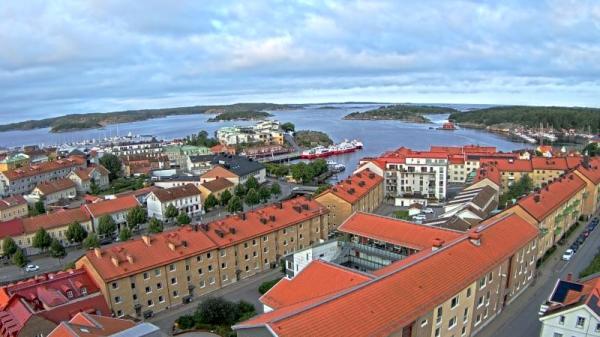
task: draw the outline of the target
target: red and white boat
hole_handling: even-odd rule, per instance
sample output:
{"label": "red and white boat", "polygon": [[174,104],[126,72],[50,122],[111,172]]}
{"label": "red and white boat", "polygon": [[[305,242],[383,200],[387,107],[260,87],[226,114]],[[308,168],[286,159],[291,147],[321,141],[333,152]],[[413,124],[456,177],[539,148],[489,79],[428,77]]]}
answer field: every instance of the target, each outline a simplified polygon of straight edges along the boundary
{"label": "red and white boat", "polygon": [[360,149],[362,149],[363,145],[360,141],[356,140],[349,141],[345,140],[343,142],[326,147],[320,146],[306,150],[301,153],[301,159],[310,159],[323,158],[335,155],[350,153]]}

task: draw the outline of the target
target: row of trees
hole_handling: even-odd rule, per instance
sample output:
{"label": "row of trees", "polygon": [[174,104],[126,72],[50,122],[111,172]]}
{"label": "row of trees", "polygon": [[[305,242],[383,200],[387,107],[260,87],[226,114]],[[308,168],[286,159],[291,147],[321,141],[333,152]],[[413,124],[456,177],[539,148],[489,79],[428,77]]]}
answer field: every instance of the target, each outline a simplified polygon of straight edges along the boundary
{"label": "row of trees", "polygon": [[190,136],[186,136],[184,143],[187,145],[210,147],[214,146],[218,144],[218,142],[215,138],[211,138],[209,137],[207,132],[203,130],[199,132],[197,133],[199,134],[194,134]]}
{"label": "row of trees", "polygon": [[180,316],[176,321],[177,327],[184,330],[196,328],[201,329],[215,330],[220,335],[231,335],[231,331],[230,326],[238,322],[246,320],[250,318],[256,314],[254,306],[246,301],[232,302],[219,297],[209,297],[200,303],[196,311],[191,315]]}
{"label": "row of trees", "polygon": [[324,173],[327,172],[328,168],[326,161],[322,159],[318,159],[307,163],[302,162],[290,165],[268,163],[266,167],[268,173],[275,176],[280,177],[291,175],[294,180],[303,183],[312,183],[315,178]]}
{"label": "row of trees", "polygon": [[281,194],[281,186],[276,182],[272,183],[270,187],[265,185],[260,186],[258,182],[254,177],[250,177],[245,184],[238,184],[234,189],[233,194],[227,190],[220,194],[220,199],[211,194],[204,200],[204,209],[208,211],[218,206],[224,206],[228,212],[234,213],[236,212],[243,211],[243,204],[245,203],[249,206],[254,206],[262,202],[266,202],[273,196]]}

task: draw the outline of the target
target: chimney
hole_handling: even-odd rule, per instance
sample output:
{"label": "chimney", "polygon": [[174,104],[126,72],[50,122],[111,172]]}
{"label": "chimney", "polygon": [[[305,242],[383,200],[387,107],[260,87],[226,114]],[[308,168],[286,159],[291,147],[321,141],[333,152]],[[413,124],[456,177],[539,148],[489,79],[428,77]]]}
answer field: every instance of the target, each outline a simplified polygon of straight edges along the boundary
{"label": "chimney", "polygon": [[115,267],[118,267],[119,265],[119,261],[117,257],[113,256],[111,257],[111,261]]}
{"label": "chimney", "polygon": [[534,201],[537,203],[541,202],[540,201],[540,196],[539,194],[535,194],[534,197]]}
{"label": "chimney", "polygon": [[151,237],[147,235],[142,235],[142,239],[144,243],[148,246],[151,246]]}
{"label": "chimney", "polygon": [[176,246],[175,245],[174,243],[170,242],[168,244],[169,249],[173,251],[175,251]]}
{"label": "chimney", "polygon": [[470,242],[476,246],[480,246],[481,242],[481,234],[477,232],[472,232],[470,233],[469,234],[469,238]]}
{"label": "chimney", "polygon": [[229,230],[230,233],[232,234],[236,234],[236,228],[234,227],[230,227]]}
{"label": "chimney", "polygon": [[239,214],[239,218],[242,220],[246,220],[246,213],[243,212]]}
{"label": "chimney", "polygon": [[100,248],[94,248],[94,252],[97,258],[101,258],[102,256],[102,252]]}
{"label": "chimney", "polygon": [[442,239],[436,238],[432,240],[432,250],[435,251],[441,248],[444,242]]}
{"label": "chimney", "polygon": [[268,222],[267,218],[262,217],[261,216],[260,221],[262,224],[266,224]]}
{"label": "chimney", "polygon": [[283,203],[281,202],[277,202],[276,204],[277,208],[282,209],[283,209]]}
{"label": "chimney", "polygon": [[573,277],[573,274],[572,273],[568,273],[566,277],[566,281],[572,281]]}
{"label": "chimney", "polygon": [[276,218],[275,215],[270,215],[269,218],[270,221],[275,222]]}
{"label": "chimney", "polygon": [[126,257],[129,263],[132,264],[134,263],[134,259],[132,255],[131,254],[127,254]]}
{"label": "chimney", "polygon": [[307,204],[302,204],[301,206],[303,210],[309,210],[309,205]]}

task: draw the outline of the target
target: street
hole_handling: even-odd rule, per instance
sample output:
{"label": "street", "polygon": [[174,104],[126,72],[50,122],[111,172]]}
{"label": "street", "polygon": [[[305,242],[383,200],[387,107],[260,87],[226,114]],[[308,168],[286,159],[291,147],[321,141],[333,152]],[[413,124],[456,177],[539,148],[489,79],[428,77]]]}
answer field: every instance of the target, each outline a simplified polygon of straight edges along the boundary
{"label": "street", "polygon": [[147,321],[159,326],[163,332],[170,333],[174,322],[179,316],[191,314],[195,311],[199,302],[203,299],[209,297],[222,297],[231,301],[236,301],[244,300],[254,305],[257,313],[263,313],[263,306],[258,300],[261,295],[258,291],[259,286],[264,282],[272,280],[283,276],[278,268],[266,272],[260,273],[240,281],[236,283],[217,290],[209,294],[194,298],[193,303],[185,304],[159,313]]}
{"label": "street", "polygon": [[[553,290],[558,278],[564,278],[569,273],[573,274],[574,279],[578,279],[578,274],[592,261],[599,247],[597,242],[600,238],[600,231],[597,227],[587,239],[570,261],[562,261],[561,256],[569,245],[558,246],[552,257],[539,270],[541,274],[533,285],[524,292],[505,308],[503,312],[478,333],[477,337],[530,337],[539,336],[541,325],[538,319],[538,313],[541,304],[545,302]],[[569,244],[575,240],[579,234],[584,230],[585,226],[581,226],[571,236]]]}

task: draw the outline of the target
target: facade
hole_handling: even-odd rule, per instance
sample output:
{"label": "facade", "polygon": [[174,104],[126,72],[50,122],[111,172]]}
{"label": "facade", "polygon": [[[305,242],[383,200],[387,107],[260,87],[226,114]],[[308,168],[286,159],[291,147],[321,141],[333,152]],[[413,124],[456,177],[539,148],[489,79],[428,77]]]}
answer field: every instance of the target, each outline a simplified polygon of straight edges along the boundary
{"label": "facade", "polygon": [[0,161],[0,172],[3,172],[16,169],[22,167],[28,166],[30,164],[30,160],[29,156],[23,153],[18,153],[16,154],[8,155]]}
{"label": "facade", "polygon": [[211,194],[220,200],[221,194],[226,190],[233,194],[234,183],[229,180],[225,178],[220,177],[215,179],[203,182],[199,187],[202,196],[202,200],[204,200]]}
{"label": "facade", "polygon": [[110,247],[88,252],[76,263],[77,267],[85,267],[98,283],[112,311],[118,316],[147,317],[155,313],[189,301],[195,296],[208,293],[261,271],[272,268],[283,255],[315,243],[327,236],[327,210],[313,201],[297,198],[282,203],[261,208],[207,224],[181,227],[171,231],[127,241]]}
{"label": "facade", "polygon": [[105,189],[109,187],[110,184],[109,179],[109,171],[101,165],[97,163],[97,165],[92,166],[75,170],[69,173],[67,177],[71,180],[76,184],[77,192],[82,194],[87,193],[91,191],[91,185],[93,180],[100,189]]}
{"label": "facade", "polygon": [[91,313],[98,315],[109,315],[110,311],[97,285],[84,269],[76,269],[63,272],[43,274],[15,284],[10,284],[0,288],[0,337],[18,337],[47,336],[63,321],[68,321],[72,316],[82,312]]}
{"label": "facade", "polygon": [[205,147],[186,145],[171,145],[164,147],[163,151],[166,155],[170,161],[170,166],[178,167],[182,168],[186,168],[187,162],[189,156],[198,156],[207,155],[211,154],[211,150]]}
{"label": "facade", "polygon": [[600,336],[600,309],[597,304],[599,299],[600,285],[600,278],[597,274],[578,281],[572,280],[572,275],[568,275],[565,280],[558,280],[556,285],[547,302],[541,306],[540,315],[539,319],[542,324],[540,337],[595,337]]}
{"label": "facade", "polygon": [[339,226],[355,212],[372,212],[382,204],[384,196],[383,183],[383,178],[370,171],[369,168],[356,173],[315,197],[315,200],[324,206],[329,210],[329,220],[330,232]]}
{"label": "facade", "polygon": [[47,337],[115,337],[120,336],[124,337],[128,336],[143,337],[166,337],[166,334],[162,333],[158,327],[150,323],[142,323],[136,324],[134,321],[90,314],[83,312],[79,312],[68,321],[61,322]]}
{"label": "facade", "polygon": [[582,162],[573,172],[586,182],[586,191],[584,192],[583,213],[586,215],[592,215],[598,208],[600,197],[600,172],[599,165],[600,161],[596,159],[591,159],[585,158]]}
{"label": "facade", "polygon": [[242,144],[257,143],[283,145],[284,143],[284,137],[278,121],[268,120],[264,120],[253,126],[239,126],[225,127],[218,129],[216,135],[218,140],[221,144],[229,146]]}
{"label": "facade", "polygon": [[40,200],[44,202],[45,207],[65,201],[69,201],[75,198],[77,193],[76,188],[76,184],[71,180],[67,178],[62,178],[54,180],[42,182],[37,185],[31,193],[27,197],[30,202],[33,203],[40,201]]}
{"label": "facade", "polygon": [[36,165],[32,165],[11,170],[4,172],[0,172],[0,197],[4,197],[12,195],[22,195],[30,193],[38,183],[63,178],[67,176],[70,172],[79,168],[86,167],[86,160],[81,157],[73,156],[66,159],[57,160]]}
{"label": "facade", "polygon": [[17,218],[26,217],[28,214],[28,205],[26,200],[22,196],[16,195],[17,196],[8,197],[0,200],[0,222],[5,222]]}
{"label": "facade", "polygon": [[100,220],[103,216],[110,216],[117,225],[117,232],[120,230],[121,226],[127,222],[127,215],[130,210],[141,205],[134,195],[128,195],[126,196],[83,205],[82,207],[89,215],[91,217],[94,231],[96,230]]}
{"label": "facade", "polygon": [[113,144],[110,144],[105,148],[106,152],[113,154],[120,157],[122,156],[133,155],[145,154],[152,155],[157,155],[162,152],[163,144],[155,139],[149,139],[147,140],[118,142]]}
{"label": "facade", "polygon": [[222,154],[219,154],[214,156],[212,163],[215,166],[219,165],[238,176],[238,184],[244,184],[251,175],[257,180],[259,184],[266,182],[266,169],[264,165],[256,161],[242,156]]}
{"label": "facade", "polygon": [[[283,303],[272,311],[258,316],[233,327],[239,336],[364,336],[379,335],[402,336],[434,336],[443,337],[475,335],[528,286],[534,277],[538,229],[513,213],[497,219],[484,221],[480,226],[447,241],[424,234],[417,236],[422,240],[431,242],[430,246],[406,258],[374,272],[371,278],[350,277],[344,269],[344,280],[329,285],[328,279],[333,278],[330,268],[321,268],[321,261],[314,261],[293,279],[281,281],[285,291],[269,293],[269,308],[275,303]],[[316,268],[310,282],[302,282],[301,274],[310,273]],[[367,230],[379,227],[369,222],[360,227]],[[406,237],[415,238],[408,233],[397,232]]]}
{"label": "facade", "polygon": [[198,155],[188,156],[185,165],[185,169],[193,174],[200,175],[206,172],[212,168],[212,161],[214,157],[211,153],[210,155]]}
{"label": "facade", "polygon": [[166,210],[169,205],[173,205],[180,213],[182,212],[193,218],[198,215],[202,214],[202,200],[200,190],[192,184],[181,186],[165,189],[156,189],[150,192],[146,200],[148,217],[155,217],[160,220],[167,220],[167,217],[165,216]]}
{"label": "facade", "polygon": [[167,156],[162,154],[158,155],[147,155],[143,154],[141,155],[125,156],[121,158],[123,169],[123,174],[127,177],[143,175],[150,175],[151,171],[156,170],[166,169],[170,168],[170,160]]}

